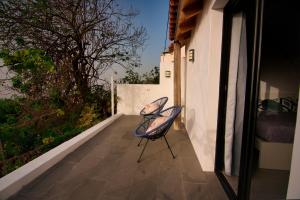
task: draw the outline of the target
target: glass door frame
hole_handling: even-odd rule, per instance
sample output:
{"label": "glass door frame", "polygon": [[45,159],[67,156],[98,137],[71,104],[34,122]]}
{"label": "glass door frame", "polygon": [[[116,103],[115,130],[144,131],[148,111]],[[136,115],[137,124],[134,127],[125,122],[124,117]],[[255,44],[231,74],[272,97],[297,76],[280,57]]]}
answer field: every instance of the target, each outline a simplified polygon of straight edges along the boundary
{"label": "glass door frame", "polygon": [[[257,109],[259,86],[261,43],[263,7],[263,0],[230,0],[224,8],[222,42],[221,67],[220,74],[219,97],[217,132],[216,146],[215,165],[215,172],[226,193],[230,199],[237,199],[246,200],[250,198],[250,193],[252,170],[253,157],[255,144],[255,126]],[[227,97],[227,90],[229,71],[230,47],[231,41],[232,19],[235,13],[242,12],[245,17],[246,22],[247,64],[247,74],[246,83],[245,104],[243,126],[243,132],[241,153],[240,170],[238,181],[238,189],[236,194],[227,180],[222,171],[224,167],[224,144]]]}

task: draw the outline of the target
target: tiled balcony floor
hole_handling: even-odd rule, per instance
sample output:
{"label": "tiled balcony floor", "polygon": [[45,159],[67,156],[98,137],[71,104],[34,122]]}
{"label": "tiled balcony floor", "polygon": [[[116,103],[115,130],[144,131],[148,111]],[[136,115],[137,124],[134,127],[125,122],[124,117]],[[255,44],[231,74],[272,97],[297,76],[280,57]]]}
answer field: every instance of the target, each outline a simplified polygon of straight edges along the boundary
{"label": "tiled balcony floor", "polygon": [[105,200],[116,199],[139,199],[143,200],[150,199],[202,199],[200,200],[213,199],[221,200],[227,198],[215,176],[214,173],[203,172],[187,135],[184,131],[178,131],[170,130],[167,136],[169,142],[177,158],[173,160],[164,140],[150,141],[144,154],[141,163],[136,162],[143,146],[137,147],[138,139],[133,136],[132,132],[140,121],[140,118],[136,116],[123,116],[79,148],[34,181],[25,187],[16,195],[11,199],[50,200],[68,199],[75,200],[86,200],[90,199],[94,200],[101,199]]}

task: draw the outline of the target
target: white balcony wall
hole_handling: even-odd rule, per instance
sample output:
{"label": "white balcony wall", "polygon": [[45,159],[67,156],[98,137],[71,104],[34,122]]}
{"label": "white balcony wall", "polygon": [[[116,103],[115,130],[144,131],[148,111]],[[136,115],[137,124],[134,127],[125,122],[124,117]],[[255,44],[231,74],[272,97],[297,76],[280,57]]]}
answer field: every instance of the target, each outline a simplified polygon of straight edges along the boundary
{"label": "white balcony wall", "polygon": [[[121,113],[129,115],[138,115],[143,107],[153,101],[161,97],[167,96],[169,99],[165,107],[166,108],[174,105],[173,99],[174,81],[173,77],[174,71],[173,72],[174,66],[174,55],[169,53],[161,54],[160,63],[160,84],[117,84],[117,96],[118,100],[117,105],[117,113]],[[171,75],[170,77],[165,77],[166,71],[170,71]]]}
{"label": "white balcony wall", "polygon": [[213,10],[212,8],[214,1],[204,1],[203,13],[198,17],[197,24],[193,32],[190,40],[186,45],[186,55],[190,49],[194,49],[195,57],[193,62],[187,60],[185,65],[186,83],[185,89],[186,101],[186,128],[194,148],[199,161],[204,171],[214,171],[217,124],[218,108],[219,86],[220,65],[221,57],[222,28],[223,20],[223,12],[218,10]]}

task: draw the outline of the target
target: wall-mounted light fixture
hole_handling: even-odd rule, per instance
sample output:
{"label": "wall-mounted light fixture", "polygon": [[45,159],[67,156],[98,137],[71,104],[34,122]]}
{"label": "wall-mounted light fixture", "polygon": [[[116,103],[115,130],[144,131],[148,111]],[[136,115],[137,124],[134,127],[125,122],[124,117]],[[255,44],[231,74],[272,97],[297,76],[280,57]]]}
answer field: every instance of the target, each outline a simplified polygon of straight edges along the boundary
{"label": "wall-mounted light fixture", "polygon": [[191,49],[189,50],[188,59],[190,62],[194,62],[194,49]]}
{"label": "wall-mounted light fixture", "polygon": [[171,71],[165,71],[165,77],[169,78],[170,76],[171,78]]}

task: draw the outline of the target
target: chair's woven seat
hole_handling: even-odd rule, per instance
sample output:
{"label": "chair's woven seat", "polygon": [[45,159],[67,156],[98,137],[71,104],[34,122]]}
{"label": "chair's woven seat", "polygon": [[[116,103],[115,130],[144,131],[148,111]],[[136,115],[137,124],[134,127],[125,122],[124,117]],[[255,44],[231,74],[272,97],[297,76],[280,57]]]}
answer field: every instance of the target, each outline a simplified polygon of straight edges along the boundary
{"label": "chair's woven seat", "polygon": [[[134,132],[135,136],[147,139],[147,142],[142,152],[138,161],[139,162],[142,155],[148,142],[148,140],[155,140],[159,138],[164,137],[165,140],[171,152],[173,157],[175,157],[174,156],[168,143],[165,136],[172,125],[175,119],[179,114],[181,111],[181,107],[177,106],[173,106],[162,111],[157,115],[152,116],[151,118],[147,119],[142,123],[138,126]],[[149,127],[158,117],[166,117],[166,120],[160,124],[149,131]]]}

